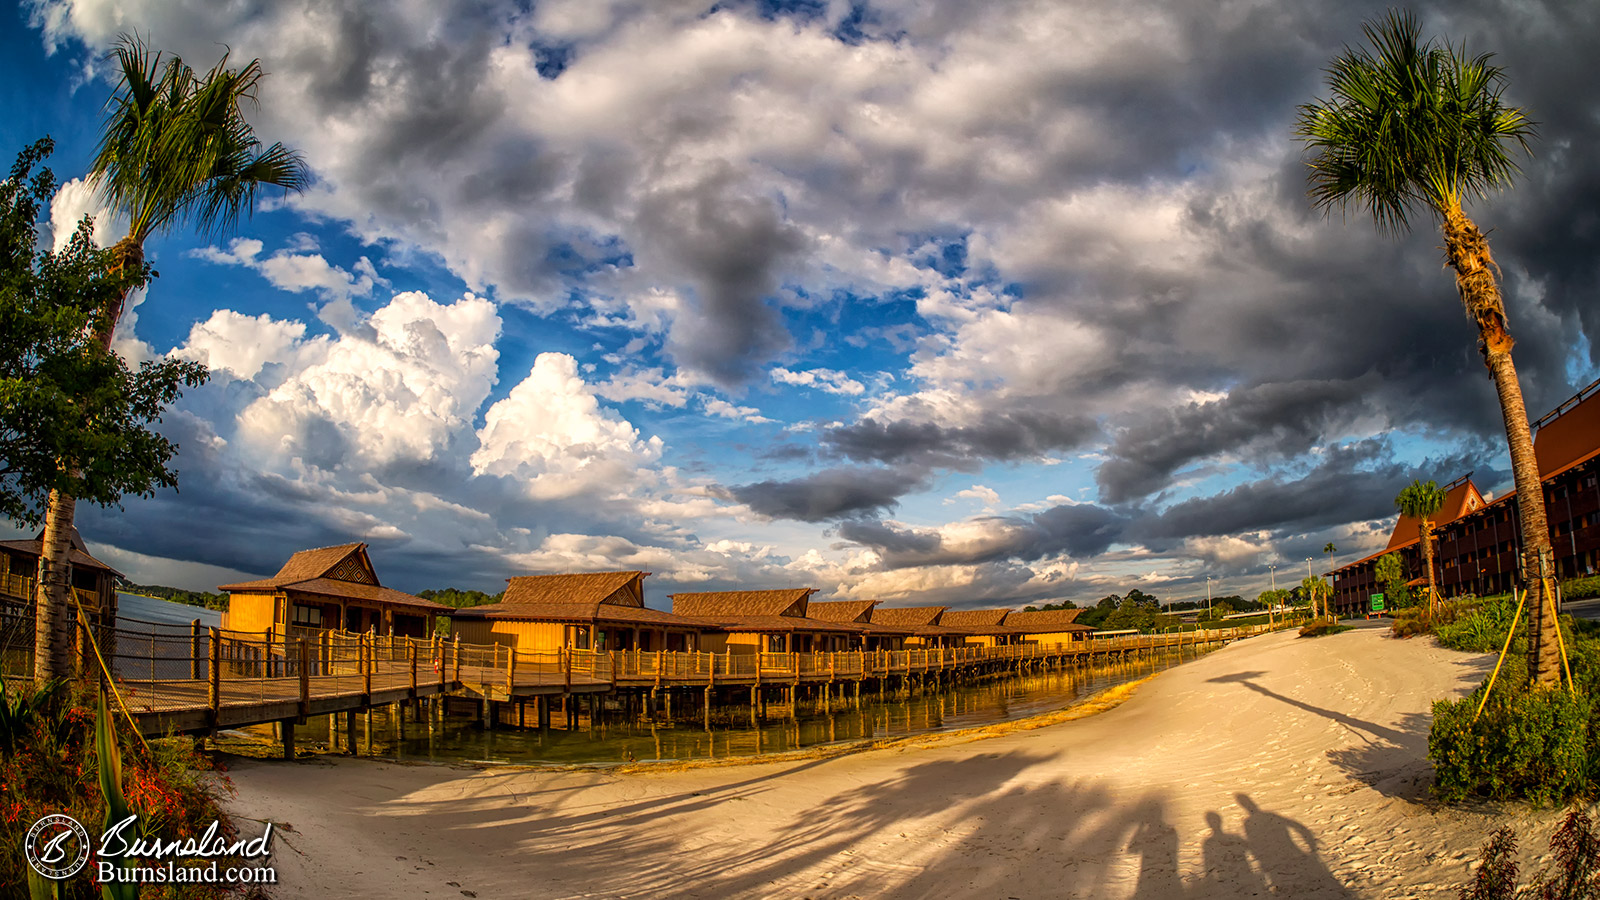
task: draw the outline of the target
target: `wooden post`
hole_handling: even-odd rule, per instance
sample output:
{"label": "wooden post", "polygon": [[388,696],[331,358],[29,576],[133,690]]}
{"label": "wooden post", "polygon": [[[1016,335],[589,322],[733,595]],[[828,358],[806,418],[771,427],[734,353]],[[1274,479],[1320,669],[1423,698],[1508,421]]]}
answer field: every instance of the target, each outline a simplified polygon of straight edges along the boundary
{"label": "wooden post", "polygon": [[408,659],[410,667],[410,690],[409,697],[414,699],[417,695],[417,656],[415,643],[407,638]]}
{"label": "wooden post", "polygon": [[198,681],[201,677],[201,625],[199,619],[193,619],[191,625],[191,679]]}
{"label": "wooden post", "polygon": [[349,710],[344,713],[345,723],[345,740],[346,748],[352,756],[357,755],[357,747],[355,737],[355,710]]}
{"label": "wooden post", "polygon": [[454,680],[459,684],[461,675],[460,637],[457,633],[452,637],[455,645],[454,650]]}
{"label": "wooden post", "polygon": [[371,704],[369,702],[364,711],[363,721],[364,729],[364,735],[363,742],[365,746],[365,755],[369,757],[373,756],[373,738],[372,734],[373,726],[373,716]]}
{"label": "wooden post", "polygon": [[221,667],[218,663],[220,652],[220,631],[214,627],[209,629],[209,646],[211,663],[209,669],[208,704],[210,711],[210,725],[214,729],[218,726],[220,719],[220,693]]}
{"label": "wooden post", "polygon": [[444,694],[446,682],[444,660],[444,643],[441,635],[435,634],[433,641],[434,658],[439,681],[439,695]]}
{"label": "wooden post", "polygon": [[299,720],[303,723],[309,714],[309,669],[310,649],[305,638],[298,638],[297,643],[297,650],[299,674]]}
{"label": "wooden post", "polygon": [[367,635],[360,635],[358,639],[358,643],[360,663],[363,676],[363,705],[370,705],[372,693],[373,659],[373,650]]}
{"label": "wooden post", "polygon": [[515,652],[514,648],[508,647],[508,656],[506,668],[506,687],[508,700],[514,690],[515,668]]}
{"label": "wooden post", "polygon": [[288,761],[295,760],[295,721],[291,719],[286,719],[279,722],[282,741],[282,758]]}

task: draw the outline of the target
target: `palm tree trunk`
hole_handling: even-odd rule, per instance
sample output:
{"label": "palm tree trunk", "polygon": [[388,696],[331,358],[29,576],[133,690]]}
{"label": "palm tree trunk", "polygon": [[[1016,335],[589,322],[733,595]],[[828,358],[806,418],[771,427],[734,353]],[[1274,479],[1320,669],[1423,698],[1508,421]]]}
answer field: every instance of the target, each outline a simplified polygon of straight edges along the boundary
{"label": "palm tree trunk", "polygon": [[1425,568],[1428,594],[1428,607],[1430,620],[1438,614],[1438,597],[1435,578],[1432,545],[1432,522],[1425,518],[1419,523],[1419,534],[1421,539],[1423,560]]}
{"label": "palm tree trunk", "polygon": [[[72,675],[73,664],[72,655],[74,625],[73,604],[70,594],[71,573],[70,552],[76,498],[57,489],[49,494],[36,592],[34,662],[35,680]],[[95,338],[103,351],[110,353],[116,324],[132,288],[124,288],[103,314],[96,327]],[[116,269],[123,271],[143,265],[142,244],[130,235],[114,246]],[[72,477],[78,475],[77,463],[69,464]]]}
{"label": "palm tree trunk", "polygon": [[73,622],[70,592],[71,580],[70,558],[72,522],[76,499],[57,490],[51,492],[46,516],[36,588],[34,675],[36,682],[41,683],[51,678],[72,675]]}
{"label": "palm tree trunk", "polygon": [[1493,272],[1494,263],[1485,237],[1468,217],[1457,208],[1446,215],[1443,226],[1447,257],[1457,274],[1458,291],[1468,312],[1478,326],[1481,352],[1495,384],[1501,406],[1512,465],[1522,541],[1521,579],[1531,594],[1529,608],[1528,672],[1531,683],[1551,687],[1559,683],[1558,637],[1554,611],[1554,566],[1543,495],[1542,483],[1525,408],[1511,354],[1514,342],[1507,330],[1503,306]]}

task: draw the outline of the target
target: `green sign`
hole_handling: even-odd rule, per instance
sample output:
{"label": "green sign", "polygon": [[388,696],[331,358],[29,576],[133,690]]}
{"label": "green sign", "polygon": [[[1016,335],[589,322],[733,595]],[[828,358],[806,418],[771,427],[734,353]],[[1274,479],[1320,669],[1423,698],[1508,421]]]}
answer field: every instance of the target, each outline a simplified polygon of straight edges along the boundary
{"label": "green sign", "polygon": [[1370,600],[1372,612],[1382,612],[1385,608],[1385,595],[1382,593],[1371,594]]}

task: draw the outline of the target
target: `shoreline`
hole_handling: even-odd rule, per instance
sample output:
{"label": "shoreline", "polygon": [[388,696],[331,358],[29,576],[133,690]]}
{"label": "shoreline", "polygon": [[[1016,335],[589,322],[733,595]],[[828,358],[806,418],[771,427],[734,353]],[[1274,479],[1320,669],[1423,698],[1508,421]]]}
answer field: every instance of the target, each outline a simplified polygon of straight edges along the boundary
{"label": "shoreline", "polygon": [[1561,811],[1490,805],[1447,807],[1428,798],[1427,721],[1432,699],[1466,694],[1493,660],[1388,637],[1374,627],[1303,641],[1289,631],[1255,637],[1127,685],[1068,708],[1024,719],[811,756],[592,767],[414,765],[332,758],[299,767],[241,759],[230,773],[238,793],[227,805],[239,817],[280,823],[280,896],[355,895],[597,897],[1229,897],[1281,892],[1306,897],[1451,897],[1468,880],[1480,846],[1494,828],[1509,823],[1521,839],[1525,873],[1530,871]]}

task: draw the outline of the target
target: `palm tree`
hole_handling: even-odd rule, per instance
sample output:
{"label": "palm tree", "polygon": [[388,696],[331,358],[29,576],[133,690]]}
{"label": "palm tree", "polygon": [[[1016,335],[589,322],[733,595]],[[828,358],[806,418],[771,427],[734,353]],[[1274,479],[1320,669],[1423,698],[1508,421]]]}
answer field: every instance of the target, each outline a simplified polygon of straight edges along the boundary
{"label": "palm tree", "polygon": [[[1328,558],[1328,566],[1330,570],[1330,579],[1332,574],[1331,558],[1333,554],[1337,552],[1337,548],[1331,540],[1324,546],[1323,551]],[[1330,604],[1332,599],[1331,592],[1331,583],[1330,586]]]}
{"label": "palm tree", "polygon": [[1432,549],[1433,516],[1439,512],[1445,502],[1446,492],[1431,480],[1424,482],[1416,479],[1396,497],[1395,503],[1401,514],[1417,519],[1427,583],[1429,617],[1437,613],[1438,603]]}
{"label": "palm tree", "polygon": [[1513,346],[1487,240],[1462,206],[1508,184],[1519,170],[1513,156],[1518,149],[1526,153],[1534,127],[1523,111],[1501,102],[1506,80],[1502,68],[1489,64],[1490,55],[1471,57],[1447,44],[1420,40],[1420,25],[1411,13],[1391,11],[1382,21],[1362,25],[1370,47],[1347,49],[1327,69],[1331,98],[1300,107],[1296,133],[1310,152],[1309,193],[1315,207],[1327,213],[1354,202],[1370,213],[1380,233],[1406,232],[1412,211],[1425,208],[1439,221],[1461,300],[1478,330],[1480,351],[1497,389],[1510,451],[1523,540],[1524,571],[1537,582],[1538,601],[1530,605],[1529,678],[1541,685],[1556,685],[1558,678],[1553,597],[1553,566],[1541,482],[1522,396],[1511,354]]}
{"label": "palm tree", "polygon": [[[137,36],[122,36],[112,53],[121,79],[107,106],[108,113],[91,173],[108,207],[130,218],[129,233],[113,247],[117,267],[125,270],[143,267],[145,239],[187,223],[204,233],[222,233],[252,213],[257,192],[270,185],[294,192],[304,188],[308,174],[298,154],[277,143],[263,149],[240,109],[246,102],[254,106],[263,72],[258,59],[238,69],[229,69],[227,55],[202,77],[177,57],[150,51]],[[35,676],[42,679],[66,673],[71,669],[69,544],[76,497],[58,490],[50,493],[40,565],[36,611]],[[125,290],[103,310],[94,331],[101,347],[110,353],[116,323],[129,294]]]}

